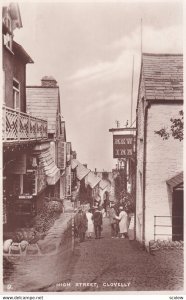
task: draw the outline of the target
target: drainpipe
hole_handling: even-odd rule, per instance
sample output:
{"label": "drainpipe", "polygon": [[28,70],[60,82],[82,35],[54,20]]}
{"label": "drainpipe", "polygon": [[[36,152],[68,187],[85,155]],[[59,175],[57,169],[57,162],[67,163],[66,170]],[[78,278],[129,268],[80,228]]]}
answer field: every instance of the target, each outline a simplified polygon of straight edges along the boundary
{"label": "drainpipe", "polygon": [[149,102],[148,102],[145,108],[144,117],[144,145],[143,150],[144,148],[143,155],[143,226],[142,239],[142,243],[145,248],[145,217],[146,209],[145,211],[146,205],[145,197],[146,183],[146,152],[147,142],[146,144],[147,136],[147,124],[148,110],[150,107]]}
{"label": "drainpipe", "polygon": [[135,208],[134,223],[134,238],[136,241],[136,225],[137,211],[136,207],[137,191],[137,148],[138,132],[138,125],[137,127],[138,121],[138,109],[136,109],[136,133],[135,148],[135,158],[134,156],[135,164],[135,185],[134,189],[135,187],[135,193],[134,191],[135,197]]}

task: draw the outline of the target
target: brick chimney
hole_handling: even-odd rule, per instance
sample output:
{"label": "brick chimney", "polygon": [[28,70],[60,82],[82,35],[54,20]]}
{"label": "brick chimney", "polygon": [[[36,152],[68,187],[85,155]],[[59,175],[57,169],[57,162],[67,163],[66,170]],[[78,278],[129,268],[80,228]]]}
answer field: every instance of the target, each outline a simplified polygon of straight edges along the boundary
{"label": "brick chimney", "polygon": [[57,82],[54,77],[50,76],[45,76],[41,79],[41,83],[42,87],[55,87],[57,86]]}

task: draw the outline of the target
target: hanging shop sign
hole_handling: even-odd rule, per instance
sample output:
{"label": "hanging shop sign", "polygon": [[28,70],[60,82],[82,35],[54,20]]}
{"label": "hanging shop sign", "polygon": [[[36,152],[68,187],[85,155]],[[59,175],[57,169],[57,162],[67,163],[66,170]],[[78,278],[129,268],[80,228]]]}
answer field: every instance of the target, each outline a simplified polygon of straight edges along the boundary
{"label": "hanging shop sign", "polygon": [[21,194],[21,196],[20,194],[18,198],[24,200],[29,199],[33,199],[33,196],[28,194]]}
{"label": "hanging shop sign", "polygon": [[133,135],[113,135],[113,158],[124,158],[131,157],[133,154]]}

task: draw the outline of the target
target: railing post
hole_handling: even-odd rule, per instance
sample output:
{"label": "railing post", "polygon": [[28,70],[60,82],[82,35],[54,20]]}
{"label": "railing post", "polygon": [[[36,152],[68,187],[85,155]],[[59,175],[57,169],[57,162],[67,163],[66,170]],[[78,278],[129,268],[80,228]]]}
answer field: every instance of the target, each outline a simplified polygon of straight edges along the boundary
{"label": "railing post", "polygon": [[3,122],[2,126],[3,124],[4,136],[3,137],[5,142],[7,138],[7,134],[5,133],[7,133],[7,129],[6,122],[7,124],[6,120],[6,116],[7,118],[6,113],[7,115],[6,110],[6,106],[3,106]]}
{"label": "railing post", "polygon": [[30,114],[28,117],[28,138],[30,141],[30,127],[31,123],[30,118]]}
{"label": "railing post", "polygon": [[48,122],[46,120],[46,134],[45,132],[46,135],[46,139],[48,136]]}
{"label": "railing post", "polygon": [[17,117],[17,123],[18,121],[17,126],[17,136],[19,142],[21,138],[20,125],[21,120],[20,117],[21,119],[20,111],[20,109],[17,113],[16,111]]}
{"label": "railing post", "polygon": [[35,118],[36,126],[36,140],[38,136],[38,125],[37,118]]}

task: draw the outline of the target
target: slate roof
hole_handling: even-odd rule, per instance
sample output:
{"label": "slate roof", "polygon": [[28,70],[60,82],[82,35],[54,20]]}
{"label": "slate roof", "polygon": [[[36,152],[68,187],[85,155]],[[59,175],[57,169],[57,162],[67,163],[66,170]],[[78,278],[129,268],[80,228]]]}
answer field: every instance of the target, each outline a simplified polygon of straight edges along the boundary
{"label": "slate roof", "polygon": [[142,58],[142,74],[145,85],[146,100],[183,100],[183,55],[179,54],[157,54],[143,53]]}

